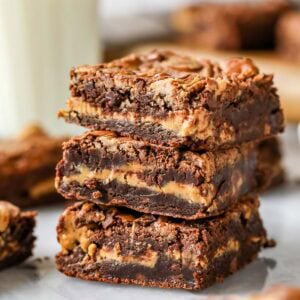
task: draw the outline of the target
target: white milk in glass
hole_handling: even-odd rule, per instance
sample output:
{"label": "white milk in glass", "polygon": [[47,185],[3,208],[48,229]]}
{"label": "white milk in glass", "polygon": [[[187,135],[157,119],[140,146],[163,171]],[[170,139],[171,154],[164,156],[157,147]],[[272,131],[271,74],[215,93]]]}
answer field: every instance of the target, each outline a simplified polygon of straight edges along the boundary
{"label": "white milk in glass", "polygon": [[29,122],[40,122],[51,134],[66,133],[71,133],[75,128],[56,118],[57,111],[65,106],[65,101],[69,95],[69,71],[71,67],[81,64],[93,64],[100,61],[100,48],[99,29],[97,17],[97,0],[0,0],[0,137],[15,134]]}

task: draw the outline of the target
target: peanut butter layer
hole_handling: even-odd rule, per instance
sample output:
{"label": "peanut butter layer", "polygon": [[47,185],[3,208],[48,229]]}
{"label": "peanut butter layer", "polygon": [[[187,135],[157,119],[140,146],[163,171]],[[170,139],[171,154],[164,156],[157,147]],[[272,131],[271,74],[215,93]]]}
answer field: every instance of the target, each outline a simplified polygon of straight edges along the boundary
{"label": "peanut butter layer", "polygon": [[[62,182],[63,185],[67,185],[73,182],[75,182],[83,186],[87,182],[91,180],[95,180],[99,181],[104,184],[108,184],[112,181],[116,181],[117,183],[124,184],[134,187],[139,188],[145,188],[157,193],[161,193],[170,194],[183,200],[188,202],[201,204],[207,206],[209,206],[214,195],[209,195],[216,192],[213,186],[209,186],[209,184],[205,187],[208,192],[206,197],[202,196],[201,189],[192,185],[188,184],[177,183],[173,181],[169,181],[169,182],[162,186],[153,185],[149,185],[144,181],[138,178],[138,174],[126,171],[126,168],[122,168],[123,170],[121,171],[117,169],[114,170],[104,169],[100,171],[94,171],[84,166],[84,167],[81,166],[75,170],[79,173],[77,174],[63,177]],[[238,185],[242,185],[239,182]]]}
{"label": "peanut butter layer", "polygon": [[[121,114],[116,112],[108,113],[102,109],[84,101],[83,99],[74,97],[69,99],[67,103],[68,107],[68,111],[61,111],[58,115],[67,119],[69,115],[69,111],[76,112],[81,116],[88,116],[97,119],[101,119],[103,122],[108,121],[138,123],[149,123],[158,124],[163,129],[167,131],[176,133],[180,137],[186,137],[192,135],[199,139],[208,139],[216,128],[214,128],[214,124],[210,124],[210,119],[207,112],[203,109],[199,109],[194,112],[193,116],[187,117],[187,113],[183,111],[170,112],[164,116],[160,117],[148,115],[139,117],[135,112],[128,112]],[[225,137],[223,133],[220,138]],[[224,131],[228,130],[226,127]]]}
{"label": "peanut butter layer", "polygon": [[63,158],[57,167],[56,186],[59,192],[66,198],[76,200],[96,200],[105,205],[125,206],[142,212],[158,214],[190,219],[200,218],[219,214],[238,200],[243,195],[257,188],[256,173],[256,149],[254,144],[245,144],[226,150],[202,153],[180,150],[170,147],[164,147],[124,137],[119,137],[111,132],[93,131],[75,138],[64,144],[64,151]]}
{"label": "peanut butter layer", "polygon": [[95,130],[110,130],[124,136],[129,136],[133,138],[167,146],[188,147],[194,150],[223,148],[240,143],[273,135],[283,130],[283,117],[277,93],[273,85],[273,76],[262,74],[250,59],[232,59],[222,64],[213,63],[207,60],[199,60],[166,51],[154,51],[141,55],[133,55],[105,64],[93,66],[81,66],[71,70],[71,96],[67,103],[67,108],[59,112],[60,116],[67,120]]}
{"label": "peanut butter layer", "polygon": [[[32,125],[25,128],[19,135],[12,139],[0,140],[0,198],[4,199],[8,199],[15,204],[21,207],[27,207],[33,205],[56,201],[63,199],[56,193],[54,185],[55,166],[60,158],[62,152],[61,147],[65,138],[60,137],[58,138],[48,136],[38,125]],[[14,186],[12,189],[12,181]]]}
{"label": "peanut butter layer", "polygon": [[36,212],[21,212],[19,208],[12,204],[8,202],[4,201],[0,201],[0,269],[7,267],[11,265],[16,264],[24,260],[32,254],[33,243],[35,239],[33,236],[33,229],[35,225],[35,220]]}
{"label": "peanut butter layer", "polygon": [[20,209],[14,205],[8,202],[4,201],[0,201],[0,232],[4,232],[8,227],[13,219],[17,217],[20,213]]}
{"label": "peanut butter layer", "polygon": [[57,255],[57,265],[58,269],[68,275],[92,280],[138,284],[165,287],[196,289],[207,287],[216,281],[234,272],[253,259],[257,254],[259,250],[266,242],[266,236],[258,212],[258,200],[254,197],[248,197],[241,200],[238,204],[227,211],[224,215],[208,220],[181,221],[170,218],[141,214],[126,210],[111,208],[107,208],[92,202],[77,203],[64,212],[57,228],[58,240],[62,248],[61,253]]}

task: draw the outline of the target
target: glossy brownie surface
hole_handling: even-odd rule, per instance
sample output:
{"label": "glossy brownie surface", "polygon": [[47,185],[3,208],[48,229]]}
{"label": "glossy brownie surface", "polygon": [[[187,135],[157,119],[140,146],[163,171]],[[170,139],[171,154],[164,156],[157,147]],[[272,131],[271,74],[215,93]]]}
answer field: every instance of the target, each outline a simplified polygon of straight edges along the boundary
{"label": "glossy brownie surface", "polygon": [[194,150],[224,148],[247,141],[264,138],[277,133],[283,130],[283,117],[276,89],[273,84],[273,76],[262,74],[250,59],[242,58],[231,59],[221,64],[180,55],[169,51],[155,51],[139,55],[135,54],[104,64],[93,66],[81,66],[71,70],[71,96],[67,103],[67,108],[58,114],[66,120],[96,130],[111,130],[123,136],[129,136],[135,139],[168,146],[183,147]]}

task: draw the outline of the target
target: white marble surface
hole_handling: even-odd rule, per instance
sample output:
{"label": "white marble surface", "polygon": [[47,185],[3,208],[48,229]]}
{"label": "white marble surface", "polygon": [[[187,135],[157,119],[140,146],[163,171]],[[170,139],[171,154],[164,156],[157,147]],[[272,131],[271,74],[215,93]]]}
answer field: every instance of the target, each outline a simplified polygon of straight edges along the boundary
{"label": "white marble surface", "polygon": [[113,300],[117,299],[128,300],[141,299],[145,300],[150,299],[176,300],[181,299],[205,299],[207,295],[242,294],[261,290],[275,284],[282,283],[300,286],[300,241],[299,237],[300,229],[300,151],[295,128],[289,128],[284,136],[285,161],[290,179],[287,184],[270,192],[262,197],[261,213],[270,237],[275,238],[278,244],[275,248],[264,250],[257,260],[241,271],[226,279],[224,283],[216,285],[202,292],[194,292],[175,290],[166,290],[151,288],[144,288],[133,286],[123,286],[88,282],[66,277],[55,270],[54,255],[59,249],[56,240],[55,228],[59,214],[64,210],[62,206],[43,208],[39,210],[37,233],[38,238],[34,256],[22,265],[0,272],[0,299],[12,299],[16,300],[31,299],[73,299],[108,299]]}

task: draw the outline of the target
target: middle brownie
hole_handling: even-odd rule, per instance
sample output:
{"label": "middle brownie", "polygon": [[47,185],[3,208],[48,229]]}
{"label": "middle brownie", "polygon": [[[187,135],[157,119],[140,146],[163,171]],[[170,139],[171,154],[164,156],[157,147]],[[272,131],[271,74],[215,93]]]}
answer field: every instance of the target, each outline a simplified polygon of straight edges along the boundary
{"label": "middle brownie", "polygon": [[201,153],[179,150],[175,148],[155,145],[125,137],[117,137],[113,132],[93,131],[74,138],[64,144],[64,155],[57,167],[56,187],[65,198],[75,200],[88,200],[99,201],[103,205],[124,206],[142,212],[188,219],[203,218],[220,214],[233,204],[243,195],[253,191],[256,187],[256,151],[253,144],[245,144],[225,150]]}

